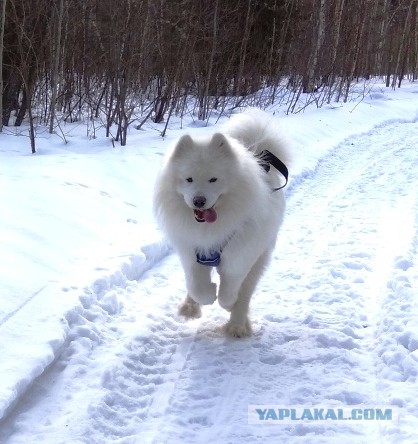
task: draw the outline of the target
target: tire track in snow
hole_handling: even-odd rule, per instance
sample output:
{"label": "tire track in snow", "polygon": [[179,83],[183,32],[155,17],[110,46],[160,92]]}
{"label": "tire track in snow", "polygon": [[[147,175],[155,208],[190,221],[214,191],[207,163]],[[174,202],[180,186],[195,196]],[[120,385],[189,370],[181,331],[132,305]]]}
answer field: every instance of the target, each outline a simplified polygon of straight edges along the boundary
{"label": "tire track in snow", "polygon": [[14,310],[10,312],[4,317],[0,320],[0,328],[2,327],[4,323],[5,323],[14,316],[31,301],[41,292],[46,288],[46,284],[45,286],[43,286],[33,293],[27,298]]}

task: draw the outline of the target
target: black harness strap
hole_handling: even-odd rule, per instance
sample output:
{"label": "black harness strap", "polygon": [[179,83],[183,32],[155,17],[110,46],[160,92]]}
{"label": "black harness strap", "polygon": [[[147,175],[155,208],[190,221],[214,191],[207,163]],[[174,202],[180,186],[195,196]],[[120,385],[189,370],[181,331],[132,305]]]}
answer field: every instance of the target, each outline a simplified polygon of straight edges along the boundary
{"label": "black harness strap", "polygon": [[273,154],[269,150],[264,150],[255,156],[258,157],[260,166],[268,173],[270,169],[270,165],[271,165],[282,174],[285,179],[285,184],[280,187],[273,189],[273,192],[279,190],[283,188],[287,185],[288,181],[288,170],[285,164]]}

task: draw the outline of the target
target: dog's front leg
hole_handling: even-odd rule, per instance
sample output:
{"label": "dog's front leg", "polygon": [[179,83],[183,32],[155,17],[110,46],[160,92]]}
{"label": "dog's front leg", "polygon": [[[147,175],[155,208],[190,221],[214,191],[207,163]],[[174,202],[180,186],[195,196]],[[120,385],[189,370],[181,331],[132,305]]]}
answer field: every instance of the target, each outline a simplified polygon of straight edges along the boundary
{"label": "dog's front leg", "polygon": [[245,232],[234,234],[222,252],[220,265],[217,270],[220,276],[220,284],[218,294],[218,300],[221,307],[230,311],[238,299],[241,286],[257,261],[263,253],[268,247],[268,237],[261,239],[257,231],[258,227],[253,223],[248,223],[245,227]]}
{"label": "dog's front leg", "polygon": [[189,298],[202,305],[206,305],[213,304],[216,299],[216,284],[211,281],[211,268],[197,263],[196,256],[186,257],[181,258],[185,274],[187,292]]}
{"label": "dog's front leg", "polygon": [[220,278],[220,282],[218,294],[218,299],[220,306],[228,311],[230,311],[238,299],[241,286],[256,261],[260,253],[258,252],[259,246],[249,243],[240,245],[241,251],[238,247],[238,242],[228,246],[228,248],[223,253],[220,266],[217,268]]}
{"label": "dog's front leg", "polygon": [[267,251],[263,254],[262,254],[244,280],[239,290],[239,294],[238,299],[232,308],[229,322],[226,326],[226,330],[231,336],[238,337],[243,337],[251,335],[251,324],[248,315],[249,304],[253,293],[262,274],[270,259],[270,251]]}
{"label": "dog's front leg", "polygon": [[246,275],[233,274],[227,271],[218,270],[220,277],[220,282],[218,296],[218,301],[220,306],[226,310],[230,311],[238,299],[239,291],[241,285]]}

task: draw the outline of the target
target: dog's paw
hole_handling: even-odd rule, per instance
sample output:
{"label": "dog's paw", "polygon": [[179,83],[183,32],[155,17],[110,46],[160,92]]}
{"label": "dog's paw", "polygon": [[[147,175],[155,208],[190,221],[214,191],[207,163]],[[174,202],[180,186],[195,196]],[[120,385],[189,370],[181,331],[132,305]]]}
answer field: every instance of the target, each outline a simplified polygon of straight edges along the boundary
{"label": "dog's paw", "polygon": [[251,325],[248,319],[247,319],[244,325],[240,324],[233,323],[230,321],[226,324],[225,329],[226,333],[230,336],[236,338],[242,338],[251,336],[252,332]]}
{"label": "dog's paw", "polygon": [[200,304],[188,298],[179,306],[178,314],[188,319],[195,319],[200,318],[202,314]]}

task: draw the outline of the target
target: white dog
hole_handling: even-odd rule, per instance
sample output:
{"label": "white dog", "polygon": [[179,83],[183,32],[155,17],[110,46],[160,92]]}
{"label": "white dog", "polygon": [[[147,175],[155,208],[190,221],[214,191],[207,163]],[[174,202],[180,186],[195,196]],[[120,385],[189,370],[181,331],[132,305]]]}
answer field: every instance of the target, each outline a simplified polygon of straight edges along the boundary
{"label": "white dog", "polygon": [[[251,335],[251,328],[248,316],[249,302],[261,275],[269,261],[283,217],[285,206],[284,195],[281,189],[287,181],[287,169],[284,163],[289,159],[288,149],[276,130],[277,123],[265,112],[253,109],[246,113],[233,116],[222,132],[208,138],[194,139],[189,135],[182,136],[169,154],[156,183],[154,198],[155,213],[160,225],[178,254],[184,269],[187,291],[187,296],[178,313],[189,318],[201,317],[201,305],[212,304],[217,298],[221,307],[231,312],[226,329],[231,336],[240,337]],[[212,267],[216,267],[220,277],[219,290],[211,278]]]}

